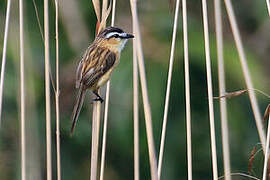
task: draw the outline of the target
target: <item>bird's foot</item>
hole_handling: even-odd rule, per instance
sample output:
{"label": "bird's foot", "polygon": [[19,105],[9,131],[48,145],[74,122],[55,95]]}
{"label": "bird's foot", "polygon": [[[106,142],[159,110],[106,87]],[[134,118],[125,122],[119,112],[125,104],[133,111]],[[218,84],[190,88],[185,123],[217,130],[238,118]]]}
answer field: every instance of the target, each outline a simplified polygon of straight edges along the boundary
{"label": "bird's foot", "polygon": [[93,101],[98,101],[102,103],[103,103],[104,100],[100,97],[96,97],[98,98],[94,98]]}

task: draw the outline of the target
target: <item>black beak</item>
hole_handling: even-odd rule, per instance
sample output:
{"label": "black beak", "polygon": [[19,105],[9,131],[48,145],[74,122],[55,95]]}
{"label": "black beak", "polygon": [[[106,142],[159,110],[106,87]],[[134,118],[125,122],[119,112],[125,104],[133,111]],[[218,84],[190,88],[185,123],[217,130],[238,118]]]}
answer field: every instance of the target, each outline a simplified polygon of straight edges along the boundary
{"label": "black beak", "polygon": [[122,38],[127,39],[133,38],[135,37],[131,34],[127,34]]}

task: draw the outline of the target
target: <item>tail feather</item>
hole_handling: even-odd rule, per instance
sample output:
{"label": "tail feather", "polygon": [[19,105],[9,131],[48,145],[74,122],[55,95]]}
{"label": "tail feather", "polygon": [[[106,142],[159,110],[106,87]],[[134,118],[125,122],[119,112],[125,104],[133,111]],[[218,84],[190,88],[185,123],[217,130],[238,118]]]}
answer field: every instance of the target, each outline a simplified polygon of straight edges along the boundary
{"label": "tail feather", "polygon": [[78,119],[78,117],[82,107],[84,101],[86,90],[81,86],[79,90],[75,106],[74,105],[74,109],[72,115],[72,125],[70,134],[73,135],[74,129],[76,125],[76,123]]}

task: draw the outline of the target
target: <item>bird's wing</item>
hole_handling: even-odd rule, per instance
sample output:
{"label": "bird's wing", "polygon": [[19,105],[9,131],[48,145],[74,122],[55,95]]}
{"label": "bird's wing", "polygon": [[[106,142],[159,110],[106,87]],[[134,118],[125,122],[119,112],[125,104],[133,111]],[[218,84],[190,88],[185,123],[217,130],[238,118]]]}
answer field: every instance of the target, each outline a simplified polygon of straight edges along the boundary
{"label": "bird's wing", "polygon": [[82,74],[82,78],[81,82],[82,82],[84,86],[88,88],[93,86],[100,78],[101,77],[112,68],[116,60],[116,56],[115,53],[112,52],[106,48],[94,48],[96,49],[94,53],[93,51],[90,56],[92,57],[90,61],[84,63],[83,73]]}
{"label": "bird's wing", "polygon": [[92,45],[88,47],[88,48],[84,54],[81,60],[78,65],[76,73],[76,88],[80,88],[78,87],[80,86],[82,82],[83,76],[86,73],[83,73],[87,70],[86,67],[90,67],[87,65],[89,65],[93,66],[94,63],[92,62],[96,60],[96,57],[94,55],[97,49],[97,48],[93,43]]}

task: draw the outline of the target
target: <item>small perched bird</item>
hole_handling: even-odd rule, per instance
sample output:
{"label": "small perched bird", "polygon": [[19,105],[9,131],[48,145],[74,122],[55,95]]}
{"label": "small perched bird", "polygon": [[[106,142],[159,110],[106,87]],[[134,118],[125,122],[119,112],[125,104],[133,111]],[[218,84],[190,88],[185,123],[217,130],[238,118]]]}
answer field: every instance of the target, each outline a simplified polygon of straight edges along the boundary
{"label": "small perched bird", "polygon": [[98,89],[102,86],[108,81],[110,77],[112,72],[118,64],[120,59],[120,54],[126,43],[128,39],[135,37],[130,34],[124,32],[122,29],[114,27],[108,27],[100,32],[96,37],[92,44],[88,48],[84,54],[77,68],[76,79],[76,88],[79,88],[76,104],[75,104],[72,116],[72,122],[71,133],[72,135],[81,109],[83,104],[84,99],[87,89],[91,90],[97,97],[93,101],[99,101],[103,102],[103,100],[98,93]]}

